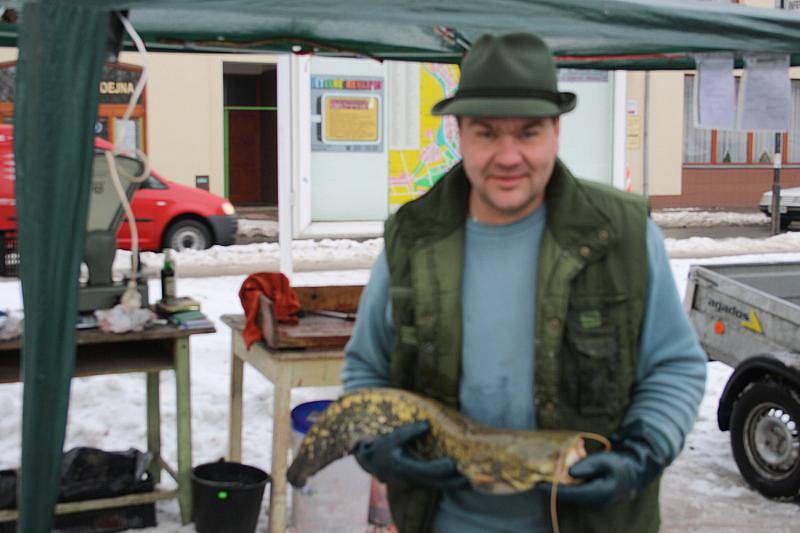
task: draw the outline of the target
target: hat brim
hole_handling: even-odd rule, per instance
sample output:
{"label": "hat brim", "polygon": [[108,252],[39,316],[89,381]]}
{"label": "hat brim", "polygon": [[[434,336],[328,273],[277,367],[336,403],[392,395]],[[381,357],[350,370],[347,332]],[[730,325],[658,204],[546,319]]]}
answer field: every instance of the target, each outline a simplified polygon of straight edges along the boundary
{"label": "hat brim", "polygon": [[554,117],[573,110],[578,102],[575,93],[565,92],[560,92],[560,104],[551,101],[533,98],[485,97],[461,97],[457,95],[439,102],[432,108],[431,113],[436,116],[447,115],[502,117]]}

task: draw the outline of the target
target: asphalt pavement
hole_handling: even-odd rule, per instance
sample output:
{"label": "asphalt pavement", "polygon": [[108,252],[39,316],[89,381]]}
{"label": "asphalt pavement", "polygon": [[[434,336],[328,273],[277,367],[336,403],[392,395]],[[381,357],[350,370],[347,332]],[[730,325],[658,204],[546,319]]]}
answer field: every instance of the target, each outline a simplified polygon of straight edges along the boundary
{"label": "asphalt pavement", "polygon": [[[703,227],[661,228],[666,238],[684,239],[694,237],[723,238],[734,238],[738,237],[751,238],[767,238],[771,236],[771,227],[767,224],[762,224],[758,225],[721,226]],[[796,224],[791,230],[800,230]]]}

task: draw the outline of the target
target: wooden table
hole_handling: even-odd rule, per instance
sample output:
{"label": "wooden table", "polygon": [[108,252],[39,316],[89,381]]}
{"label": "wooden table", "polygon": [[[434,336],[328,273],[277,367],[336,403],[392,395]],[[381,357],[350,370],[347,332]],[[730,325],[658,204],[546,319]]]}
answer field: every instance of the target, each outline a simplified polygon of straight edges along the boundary
{"label": "wooden table", "polygon": [[274,384],[274,405],[269,522],[269,533],[282,533],[286,530],[287,484],[286,476],[287,458],[291,437],[290,408],[291,388],[297,387],[338,385],[344,360],[343,349],[270,349],[261,341],[254,343],[249,350],[245,346],[242,335],[245,324],[244,315],[222,315],[221,320],[231,328],[232,343],[229,436],[229,447],[228,460],[241,461],[243,367],[246,361]]}
{"label": "wooden table", "polygon": [[[120,334],[106,333],[99,330],[83,330],[77,332],[76,345],[75,377],[138,372],[146,372],[147,448],[155,459],[149,468],[155,483],[159,482],[162,468],[177,481],[177,490],[168,491],[156,489],[152,492],[57,505],[56,513],[65,513],[148,503],[177,496],[183,524],[191,521],[191,475],[192,461],[191,438],[190,361],[189,335],[215,332],[214,327],[189,330],[181,330],[173,326],[158,326],[143,331]],[[176,383],[177,438],[177,469],[172,468],[161,456],[159,373],[163,370],[174,370]],[[20,352],[21,340],[0,341],[0,383],[11,383],[21,381],[20,368]],[[17,520],[18,512],[0,510],[0,522]]]}

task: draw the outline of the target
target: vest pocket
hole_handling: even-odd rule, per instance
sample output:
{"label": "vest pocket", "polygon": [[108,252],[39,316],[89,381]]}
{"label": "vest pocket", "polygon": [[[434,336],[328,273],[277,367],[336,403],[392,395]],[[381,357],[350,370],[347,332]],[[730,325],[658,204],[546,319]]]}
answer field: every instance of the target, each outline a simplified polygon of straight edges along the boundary
{"label": "vest pocket", "polygon": [[394,322],[397,328],[398,341],[401,344],[412,346],[417,346],[418,342],[415,321],[413,288],[405,287],[390,287],[390,296],[392,304],[392,311]]}
{"label": "vest pocket", "polygon": [[578,310],[567,320],[565,348],[562,359],[562,382],[570,402],[584,415],[603,415],[615,413],[617,397],[615,377],[620,352],[617,327],[608,324],[600,310],[592,310]]}

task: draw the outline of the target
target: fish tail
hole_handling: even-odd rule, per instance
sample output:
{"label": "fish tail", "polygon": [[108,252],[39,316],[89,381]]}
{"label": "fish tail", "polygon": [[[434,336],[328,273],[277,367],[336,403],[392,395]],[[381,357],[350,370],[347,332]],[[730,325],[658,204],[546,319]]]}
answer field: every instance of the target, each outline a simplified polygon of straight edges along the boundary
{"label": "fish tail", "polygon": [[295,458],[287,472],[287,479],[295,488],[304,486],[308,478],[332,462],[351,453],[358,442],[389,433],[407,421],[391,416],[393,401],[383,398],[370,389],[364,389],[344,396],[327,407],[307,433]]}

